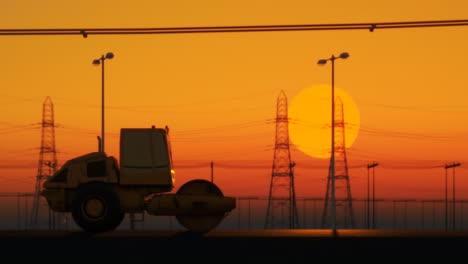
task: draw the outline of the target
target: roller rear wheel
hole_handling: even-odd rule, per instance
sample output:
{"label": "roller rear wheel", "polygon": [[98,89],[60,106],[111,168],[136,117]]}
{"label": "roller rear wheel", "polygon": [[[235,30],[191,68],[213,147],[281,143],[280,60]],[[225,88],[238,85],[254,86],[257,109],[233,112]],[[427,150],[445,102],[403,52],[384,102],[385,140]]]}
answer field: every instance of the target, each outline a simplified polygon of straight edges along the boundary
{"label": "roller rear wheel", "polygon": [[[188,214],[180,215],[176,215],[176,218],[181,225],[186,228],[192,232],[197,233],[205,233],[213,229],[221,222],[225,215],[224,212],[220,214],[202,215],[192,215]],[[219,188],[214,184],[212,182],[200,179],[196,179],[188,182],[181,186],[177,192],[178,195],[199,195],[214,196],[223,197],[223,194]]]}
{"label": "roller rear wheel", "polygon": [[74,220],[77,225],[87,232],[104,232],[113,230],[120,225],[124,217],[124,213],[121,210],[119,197],[113,188],[105,184],[96,183],[94,184],[88,184],[80,187],[73,199],[72,204],[72,215]]}

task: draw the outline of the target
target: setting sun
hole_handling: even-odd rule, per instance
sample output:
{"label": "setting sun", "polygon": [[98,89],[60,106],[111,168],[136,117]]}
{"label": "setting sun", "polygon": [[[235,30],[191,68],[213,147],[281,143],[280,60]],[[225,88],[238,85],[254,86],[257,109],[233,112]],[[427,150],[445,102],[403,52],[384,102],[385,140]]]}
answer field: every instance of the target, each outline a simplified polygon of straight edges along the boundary
{"label": "setting sun", "polygon": [[[319,85],[304,89],[296,95],[293,99],[289,109],[289,115],[291,119],[289,130],[292,143],[300,150],[306,154],[318,158],[326,158],[330,157],[331,128],[331,87],[327,85]],[[360,125],[360,116],[359,111],[354,101],[347,93],[340,89],[335,87],[335,101],[336,111],[335,116],[336,132],[338,129],[338,122],[342,121],[340,111],[339,102],[342,101],[344,116],[343,114],[345,137],[345,144],[346,148],[351,147],[357,137]],[[336,135],[336,145],[341,144],[338,132]]]}

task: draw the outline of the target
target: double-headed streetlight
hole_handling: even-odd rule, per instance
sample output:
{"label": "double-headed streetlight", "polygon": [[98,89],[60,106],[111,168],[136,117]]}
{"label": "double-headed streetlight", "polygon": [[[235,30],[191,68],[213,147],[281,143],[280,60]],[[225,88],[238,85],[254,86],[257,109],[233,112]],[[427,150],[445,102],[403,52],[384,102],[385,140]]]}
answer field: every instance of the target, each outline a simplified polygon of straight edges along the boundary
{"label": "double-headed streetlight", "polygon": [[319,65],[326,65],[327,61],[331,61],[332,68],[331,75],[331,83],[332,81],[331,90],[331,132],[331,177],[330,175],[331,181],[331,222],[334,235],[336,232],[336,212],[335,189],[335,106],[334,83],[334,61],[337,59],[345,59],[349,57],[349,54],[346,52],[342,52],[337,58],[333,55],[327,59],[320,59],[318,62]]}
{"label": "double-headed streetlight", "polygon": [[372,228],[375,229],[376,223],[376,219],[375,200],[376,202],[375,195],[375,167],[379,164],[375,162],[367,165],[368,170],[367,183],[367,209],[368,217],[367,215],[368,221],[368,229],[370,229],[370,209],[369,202],[370,198],[369,193],[370,193],[369,176],[369,170],[372,168],[373,171],[372,182],[373,187],[372,188],[372,215]]}
{"label": "double-headed streetlight", "polygon": [[452,225],[452,229],[455,229],[455,167],[457,167],[461,165],[461,163],[457,163],[453,162],[455,163],[445,165],[445,216],[445,229],[447,232],[448,228],[448,176],[447,172],[448,168],[453,170],[453,174],[452,185],[453,183],[452,192],[453,197],[452,202],[452,220],[453,224]]}
{"label": "double-headed streetlight", "polygon": [[111,52],[109,52],[104,55],[101,55],[101,57],[97,59],[94,59],[92,63],[94,65],[101,65],[102,83],[102,92],[101,113],[102,117],[101,128],[101,137],[99,147],[100,145],[99,150],[100,152],[104,152],[104,102],[104,61],[107,59],[112,59],[115,55]]}

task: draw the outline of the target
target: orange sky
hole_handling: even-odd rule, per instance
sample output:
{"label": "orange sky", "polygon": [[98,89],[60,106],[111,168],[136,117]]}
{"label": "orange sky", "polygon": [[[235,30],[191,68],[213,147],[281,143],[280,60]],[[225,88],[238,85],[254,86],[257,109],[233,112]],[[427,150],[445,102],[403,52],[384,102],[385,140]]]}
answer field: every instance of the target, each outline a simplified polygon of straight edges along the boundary
{"label": "orange sky", "polygon": [[[46,96],[50,96],[55,105],[56,139],[58,162],[62,165],[68,158],[97,150],[96,136],[100,134],[101,70],[91,64],[92,60],[109,51],[115,53],[115,59],[106,62],[106,153],[118,156],[118,131],[122,127],[170,126],[178,186],[192,178],[209,178],[209,161],[215,161],[215,181],[227,195],[268,195],[274,144],[276,99],[282,89],[291,101],[301,90],[315,85],[330,84],[330,65],[318,67],[316,61],[346,51],[350,53],[350,59],[336,62],[336,84],[353,98],[360,111],[361,130],[354,144],[348,151],[350,166],[351,187],[354,197],[363,197],[366,184],[366,164],[377,160],[377,192],[380,197],[420,197],[443,198],[444,169],[431,167],[458,161],[463,163],[457,171],[457,192],[460,198],[468,198],[468,176],[463,164],[466,160],[468,108],[467,27],[394,29],[370,31],[320,31],[175,35],[94,35],[85,39],[78,36],[1,36],[0,121],[0,191],[33,191],[37,168],[42,104]],[[386,4],[369,1],[93,1],[49,1],[4,1],[0,3],[0,28],[159,27],[376,22],[466,19],[467,2],[463,0],[453,1],[390,1]],[[292,147],[292,159],[296,161],[296,192],[298,196],[324,197],[328,160],[311,158]]]}

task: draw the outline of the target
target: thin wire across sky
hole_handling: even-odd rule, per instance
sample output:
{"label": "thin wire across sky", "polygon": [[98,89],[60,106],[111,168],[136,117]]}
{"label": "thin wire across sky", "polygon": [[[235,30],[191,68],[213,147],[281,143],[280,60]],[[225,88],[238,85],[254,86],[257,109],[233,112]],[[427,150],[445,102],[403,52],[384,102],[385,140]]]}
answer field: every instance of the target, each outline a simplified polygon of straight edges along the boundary
{"label": "thin wire across sky", "polygon": [[86,38],[90,35],[122,35],[145,34],[183,34],[206,33],[225,33],[248,32],[291,31],[350,30],[367,30],[371,32],[382,29],[416,28],[429,27],[441,27],[468,26],[468,20],[430,20],[426,21],[413,21],[391,22],[344,23],[332,24],[304,24],[282,25],[255,25],[233,26],[213,26],[191,27],[160,27],[154,28],[150,27],[146,28],[72,28],[26,29],[0,29],[0,35],[8,36],[23,35],[80,35]]}

